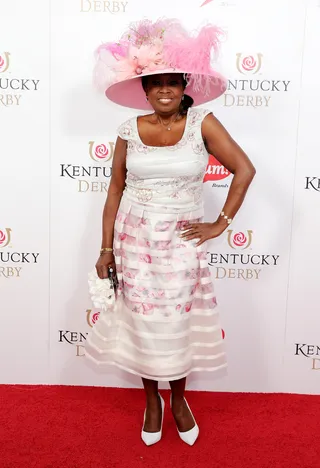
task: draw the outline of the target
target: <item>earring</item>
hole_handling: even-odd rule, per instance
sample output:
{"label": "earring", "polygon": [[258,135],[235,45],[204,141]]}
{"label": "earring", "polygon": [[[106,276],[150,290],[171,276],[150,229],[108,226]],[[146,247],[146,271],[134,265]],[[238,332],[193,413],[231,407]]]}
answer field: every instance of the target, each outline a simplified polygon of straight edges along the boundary
{"label": "earring", "polygon": [[181,100],[184,100],[184,96],[183,94]]}
{"label": "earring", "polygon": [[148,101],[148,96],[146,94],[146,101]]}

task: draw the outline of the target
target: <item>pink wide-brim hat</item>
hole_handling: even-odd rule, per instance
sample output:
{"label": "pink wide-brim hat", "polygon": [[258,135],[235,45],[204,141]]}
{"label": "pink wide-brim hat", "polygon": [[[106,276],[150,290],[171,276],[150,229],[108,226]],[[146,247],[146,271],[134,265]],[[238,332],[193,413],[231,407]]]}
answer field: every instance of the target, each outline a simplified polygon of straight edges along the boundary
{"label": "pink wide-brim hat", "polygon": [[[141,80],[142,76],[148,76],[157,74],[174,73],[182,74],[188,78],[189,73],[182,70],[173,70],[169,68],[165,70],[157,71],[135,76],[113,84],[104,91],[107,98],[116,103],[125,107],[143,110],[152,110],[152,107],[146,99],[146,94],[142,86]],[[204,93],[202,89],[195,90],[192,86],[187,86],[185,89],[185,94],[189,95],[194,101],[195,106],[211,101],[221,96],[226,91],[227,85],[227,79],[217,72],[216,72],[210,76],[211,85],[208,93]]]}
{"label": "pink wide-brim hat", "polygon": [[199,105],[217,98],[225,92],[227,87],[227,79],[211,66],[213,52],[217,54],[220,44],[220,37],[224,32],[216,26],[209,24],[202,27],[196,34],[187,32],[177,19],[160,19],[156,21],[143,20],[130,24],[128,30],[123,34],[118,42],[104,43],[100,45],[96,51],[96,63],[94,71],[94,84],[112,101],[126,107],[144,110],[152,110],[151,106],[146,99],[146,95],[141,82],[141,77],[159,74],[176,73],[183,74],[187,82],[185,93],[194,99],[194,105]]}

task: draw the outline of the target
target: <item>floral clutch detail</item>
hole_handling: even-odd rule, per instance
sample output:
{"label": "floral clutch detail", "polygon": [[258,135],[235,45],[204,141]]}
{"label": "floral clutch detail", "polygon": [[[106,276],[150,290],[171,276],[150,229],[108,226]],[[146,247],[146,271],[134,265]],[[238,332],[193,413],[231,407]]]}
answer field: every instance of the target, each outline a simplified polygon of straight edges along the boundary
{"label": "floral clutch detail", "polygon": [[116,282],[112,277],[109,271],[109,278],[105,279],[100,279],[97,274],[96,269],[93,269],[88,275],[89,294],[90,294],[92,302],[95,308],[99,309],[102,311],[110,311],[114,306],[116,298]]}

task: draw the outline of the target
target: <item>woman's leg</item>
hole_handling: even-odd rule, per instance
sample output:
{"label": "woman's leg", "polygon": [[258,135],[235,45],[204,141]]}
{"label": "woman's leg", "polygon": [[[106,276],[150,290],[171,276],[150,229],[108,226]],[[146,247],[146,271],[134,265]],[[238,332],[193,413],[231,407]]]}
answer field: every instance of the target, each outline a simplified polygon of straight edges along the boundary
{"label": "woman's leg", "polygon": [[170,384],[172,395],[172,412],[178,428],[179,432],[184,432],[189,430],[193,428],[195,424],[192,416],[186,404],[184,399],[184,395],[186,383],[186,378],[181,379],[169,382]]}
{"label": "woman's leg", "polygon": [[144,427],[144,431],[149,432],[157,432],[161,430],[161,424],[162,416],[161,403],[158,392],[158,383],[159,382],[143,378],[142,379],[146,395],[146,417]]}

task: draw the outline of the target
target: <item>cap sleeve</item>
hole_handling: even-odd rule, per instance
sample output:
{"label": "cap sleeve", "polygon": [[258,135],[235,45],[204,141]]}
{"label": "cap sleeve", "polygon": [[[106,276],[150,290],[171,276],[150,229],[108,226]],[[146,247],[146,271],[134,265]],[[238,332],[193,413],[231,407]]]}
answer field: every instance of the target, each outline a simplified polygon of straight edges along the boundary
{"label": "cap sleeve", "polygon": [[195,126],[199,128],[201,127],[202,122],[206,116],[213,112],[209,109],[203,108],[196,107],[198,108],[191,108],[190,110],[190,114],[189,121],[191,126],[193,127]]}
{"label": "cap sleeve", "polygon": [[203,108],[202,110],[201,108],[202,114],[202,119],[200,120],[204,120],[204,118],[208,115],[213,113],[212,110]]}
{"label": "cap sleeve", "polygon": [[133,138],[134,134],[133,119],[129,119],[120,125],[117,130],[117,135],[124,140],[129,140]]}

